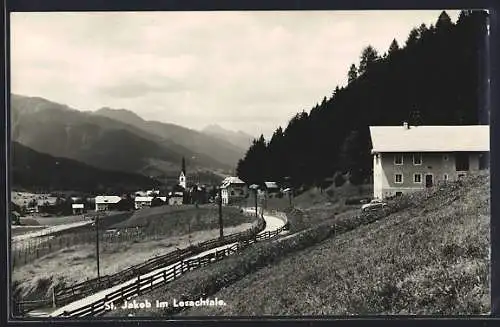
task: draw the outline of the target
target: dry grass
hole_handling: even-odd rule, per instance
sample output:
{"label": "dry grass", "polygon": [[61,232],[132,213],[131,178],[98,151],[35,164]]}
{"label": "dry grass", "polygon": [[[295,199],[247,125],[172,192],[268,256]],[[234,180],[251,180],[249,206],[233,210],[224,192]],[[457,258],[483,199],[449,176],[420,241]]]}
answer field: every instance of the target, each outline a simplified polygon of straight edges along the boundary
{"label": "dry grass", "polygon": [[[193,206],[174,207],[170,206],[152,208],[146,208],[134,212],[132,216],[126,220],[114,220],[109,217],[105,220],[111,228],[123,228],[135,226],[142,226],[144,234],[159,236],[157,240],[145,239],[119,243],[105,242],[100,243],[100,265],[101,275],[115,273],[130,266],[141,263],[157,255],[164,254],[179,248],[187,247],[190,243],[194,244],[219,237],[217,206],[205,206],[197,209]],[[20,295],[25,299],[39,299],[47,296],[55,285],[60,286],[77,282],[96,277],[95,244],[76,244],[52,252],[21,266],[16,266],[12,271],[12,279],[16,296]],[[255,217],[244,216],[237,208],[223,207],[224,231],[226,235],[247,230],[251,227]]]}
{"label": "dry grass", "polygon": [[27,234],[33,232],[39,231],[47,227],[43,226],[22,226],[16,227],[18,226],[14,227],[11,227],[11,228],[10,232],[11,236],[15,236]]}
{"label": "dry grass", "polygon": [[[170,236],[187,234],[189,232],[205,230],[218,227],[218,219],[219,215],[217,206],[213,205],[207,205],[196,207],[192,205],[184,206],[165,206],[149,208],[145,208],[135,211],[133,215],[128,219],[112,226],[109,228],[118,228],[141,227],[142,232],[146,235],[159,235]],[[238,208],[230,207],[223,207],[222,213],[224,226],[234,226],[251,221],[253,219],[242,214]]]}
{"label": "dry grass", "polygon": [[[13,269],[12,280],[15,287],[15,291],[25,299],[38,299],[42,297],[49,296],[52,289],[55,285],[60,286],[67,284],[71,284],[96,277],[96,250],[94,245],[86,244],[63,249],[40,258],[26,265]],[[141,263],[156,256],[181,248],[187,247],[190,243],[197,243],[219,237],[219,229],[194,232],[190,235],[174,236],[155,241],[141,241],[118,244],[101,244],[100,267],[101,275],[116,273],[133,265]],[[252,223],[246,223],[224,229],[227,234],[240,232],[250,228]]]}
{"label": "dry grass", "polygon": [[[326,225],[302,232],[299,236],[288,238],[281,242],[267,242],[251,247],[240,255],[228,258],[221,262],[189,273],[167,286],[142,297],[167,301],[184,296],[194,300],[204,294],[224,300],[228,305],[224,307],[210,307],[191,309],[180,314],[192,316],[221,315],[235,316],[274,315],[346,315],[369,314],[468,314],[488,313],[490,309],[489,270],[489,228],[490,212],[489,176],[480,176],[442,187],[437,187],[432,191],[405,196],[391,204],[385,212],[377,213],[382,219],[331,238]],[[173,312],[154,310],[135,313],[138,315],[168,316]],[[113,315],[122,315],[128,312],[114,312]],[[351,221],[353,227],[357,222]]]}
{"label": "dry grass", "polygon": [[[488,313],[490,304],[489,279],[489,178],[482,177],[468,181],[468,187],[453,190],[448,194],[437,194],[419,205],[408,208],[374,224],[363,226],[284,260],[277,265],[262,269],[216,294],[219,298],[226,299],[229,305],[215,311],[211,309],[191,311],[190,315],[220,314],[225,315],[300,315],[399,314],[469,314]],[[251,295],[256,293],[260,294],[258,299]]]}

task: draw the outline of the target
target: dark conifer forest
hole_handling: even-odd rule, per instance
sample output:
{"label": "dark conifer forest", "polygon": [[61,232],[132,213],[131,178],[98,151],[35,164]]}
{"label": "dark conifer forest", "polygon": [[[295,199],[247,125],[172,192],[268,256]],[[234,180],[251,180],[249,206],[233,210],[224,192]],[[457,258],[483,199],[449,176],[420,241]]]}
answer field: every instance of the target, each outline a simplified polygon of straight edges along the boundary
{"label": "dark conifer forest", "polygon": [[405,44],[398,44],[395,39],[388,49],[376,49],[368,45],[361,51],[359,61],[346,68],[347,86],[332,87],[332,94],[325,97],[308,111],[301,111],[291,118],[286,128],[277,127],[270,140],[265,140],[263,136],[253,141],[244,158],[238,162],[237,175],[248,183],[261,183],[267,180],[282,182],[288,181],[296,188],[308,188],[312,186],[325,186],[334,181],[340,185],[345,178],[353,184],[369,183],[372,169],[369,125],[401,125],[405,120],[413,125],[454,125],[487,124],[489,120],[484,98],[487,80],[486,72],[487,64],[487,12],[466,10],[461,12],[457,22],[453,23],[446,12],[442,12],[434,25],[428,26],[424,24],[415,27],[409,34]]}

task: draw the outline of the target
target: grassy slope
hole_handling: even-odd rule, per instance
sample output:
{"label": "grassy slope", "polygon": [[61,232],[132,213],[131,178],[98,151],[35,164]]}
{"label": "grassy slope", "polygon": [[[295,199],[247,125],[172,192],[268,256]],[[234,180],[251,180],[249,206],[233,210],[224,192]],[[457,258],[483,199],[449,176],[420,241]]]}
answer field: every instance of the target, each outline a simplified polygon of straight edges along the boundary
{"label": "grassy slope", "polygon": [[[194,300],[204,293],[224,300],[228,306],[197,308],[180,313],[184,315],[303,315],[392,314],[431,314],[488,313],[489,306],[489,177],[482,176],[465,181],[465,186],[455,183],[427,192],[406,196],[391,204],[388,212],[375,215],[388,216],[374,223],[362,226],[332,238],[327,226],[342,220],[355,224],[360,218],[338,217],[325,221],[322,225],[280,242],[267,242],[259,244],[221,262],[189,273],[162,289],[156,290],[139,298],[158,299],[168,301],[183,295]],[[160,316],[172,314],[156,309],[145,312],[133,312],[137,315]],[[115,311],[108,315],[122,316],[128,312]]]}
{"label": "grassy slope", "polygon": [[[290,232],[295,232],[312,227],[324,221],[327,221],[339,216],[352,215],[358,212],[361,205],[346,205],[345,201],[350,198],[371,197],[372,193],[372,189],[371,185],[354,186],[347,182],[339,187],[332,186],[327,189],[322,191],[317,188],[310,189],[292,199],[294,208],[298,208],[289,217],[291,223],[290,228]],[[274,209],[289,212],[289,198],[286,196],[279,198],[268,199],[267,206],[269,210]]]}
{"label": "grassy slope", "polygon": [[[490,218],[489,199],[489,178],[485,176],[469,180],[466,187],[457,188],[449,193],[438,191],[430,198],[417,205],[393,214],[379,222],[361,227],[286,258],[277,265],[264,268],[217,293],[217,297],[224,299],[229,305],[215,310],[210,308],[189,311],[190,316],[212,314],[230,315],[353,314],[439,314],[488,313],[490,304],[489,279],[489,222]],[[422,193],[413,197],[425,197]]]}
{"label": "grassy slope", "polygon": [[[141,263],[155,256],[188,246],[190,241],[196,243],[219,237],[217,211],[210,207],[196,209],[192,206],[186,206],[175,208],[167,206],[153,208],[146,208],[136,211],[131,218],[111,227],[123,227],[141,225],[146,226],[146,234],[162,235],[160,239],[114,243],[101,242],[100,262],[101,275],[115,273],[132,265]],[[39,298],[48,295],[53,286],[77,282],[96,276],[96,269],[95,246],[91,244],[80,244],[57,251],[44,256],[28,264],[13,269],[12,276],[15,292],[23,295],[24,299]],[[242,215],[236,208],[225,207],[223,213],[225,234],[235,233],[249,229],[255,218]],[[191,237],[188,232],[188,222],[191,222]]]}
{"label": "grassy slope", "polygon": [[[193,205],[177,206],[166,206],[147,208],[135,211],[130,219],[114,225],[110,228],[125,228],[138,226],[143,228],[143,232],[148,235],[159,234],[167,236],[172,236],[185,234],[191,231],[197,231],[215,228],[219,227],[218,216],[219,218],[218,206],[214,205],[204,205],[197,208]],[[237,207],[223,207],[222,212],[223,222],[224,226],[232,226],[253,221],[253,217],[244,216]]]}

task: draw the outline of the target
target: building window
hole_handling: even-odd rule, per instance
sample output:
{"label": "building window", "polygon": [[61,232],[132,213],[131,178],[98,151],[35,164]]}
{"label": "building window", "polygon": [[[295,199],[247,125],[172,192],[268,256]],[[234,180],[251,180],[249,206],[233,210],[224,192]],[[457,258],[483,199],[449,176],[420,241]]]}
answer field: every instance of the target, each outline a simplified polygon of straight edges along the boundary
{"label": "building window", "polygon": [[402,196],[403,194],[403,192],[396,192],[396,197]]}
{"label": "building window", "polygon": [[449,159],[448,155],[444,155],[443,158],[444,161],[448,161]]}
{"label": "building window", "polygon": [[467,153],[457,153],[456,156],[455,164],[456,166],[456,171],[468,171],[469,169],[469,154]]}
{"label": "building window", "polygon": [[448,174],[444,174],[443,177],[444,181],[448,181]]}
{"label": "building window", "polygon": [[397,165],[403,165],[403,156],[402,154],[398,154],[394,156],[394,164]]}
{"label": "building window", "polygon": [[422,174],[418,173],[416,174],[414,174],[414,183],[422,183]]}
{"label": "building window", "polygon": [[420,154],[414,154],[413,157],[413,164],[416,165],[421,165],[422,163],[422,155]]}
{"label": "building window", "polygon": [[403,175],[401,174],[395,174],[395,183],[403,183]]}

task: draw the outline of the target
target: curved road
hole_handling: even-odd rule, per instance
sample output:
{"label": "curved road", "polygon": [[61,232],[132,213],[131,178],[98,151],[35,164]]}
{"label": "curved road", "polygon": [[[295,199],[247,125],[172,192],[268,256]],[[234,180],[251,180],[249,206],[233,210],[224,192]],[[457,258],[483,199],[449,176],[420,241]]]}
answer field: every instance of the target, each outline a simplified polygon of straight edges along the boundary
{"label": "curved road", "polygon": [[[48,315],[50,317],[60,316],[65,311],[71,311],[101,300],[107,295],[123,287],[137,282],[137,277],[123,283],[101,291],[92,295],[76,301],[59,308]],[[270,231],[273,231],[283,226],[286,223],[282,219],[268,214],[264,214],[264,218],[266,222],[266,227],[260,234]],[[206,251],[188,258],[184,260],[187,260],[195,258],[233,246],[236,242]],[[140,279],[144,279],[150,276],[171,268],[174,265],[170,265],[140,276]],[[248,213],[255,212],[255,209],[245,209]]]}

